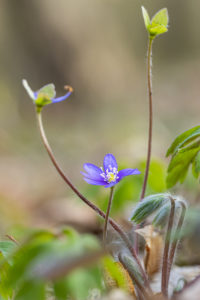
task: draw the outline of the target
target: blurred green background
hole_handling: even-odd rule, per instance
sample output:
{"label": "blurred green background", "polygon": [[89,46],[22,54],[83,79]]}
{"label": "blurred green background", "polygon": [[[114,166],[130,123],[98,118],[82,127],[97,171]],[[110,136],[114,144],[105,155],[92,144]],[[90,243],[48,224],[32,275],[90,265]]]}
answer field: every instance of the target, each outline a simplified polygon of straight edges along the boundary
{"label": "blurred green background", "polygon": [[[166,166],[165,151],[177,134],[199,123],[200,102],[199,95],[200,61],[199,15],[200,1],[163,0],[145,1],[132,0],[17,0],[0,0],[0,34],[1,38],[0,49],[0,91],[1,95],[0,122],[0,230],[5,233],[14,223],[39,226],[56,226],[63,223],[72,224],[84,230],[90,230],[96,226],[96,217],[92,211],[81,203],[69,190],[56,173],[41,145],[34,114],[34,107],[23,88],[20,80],[26,77],[34,91],[51,82],[55,83],[58,95],[64,94],[63,85],[70,84],[76,90],[68,100],[57,105],[48,106],[43,113],[45,127],[51,144],[59,160],[70,177],[92,201],[95,197],[101,205],[108,191],[102,188],[92,187],[89,191],[89,186],[84,182],[80,173],[84,162],[91,162],[101,166],[104,155],[110,152],[114,154],[122,166],[134,167],[141,166],[146,154],[148,119],[148,103],[146,83],[146,67],[147,37],[141,13],[141,5],[145,6],[151,16],[162,7],[168,7],[170,19],[169,32],[156,39],[153,48],[154,135],[153,156],[156,160],[150,191],[157,192],[165,190],[164,179]],[[134,200],[138,197],[143,178],[133,177],[124,183],[124,202],[129,199],[127,211],[123,204],[124,215],[128,216]],[[198,183],[189,179],[183,190],[181,186],[176,187],[177,192],[190,197],[193,202],[199,200],[194,191],[198,193]]]}

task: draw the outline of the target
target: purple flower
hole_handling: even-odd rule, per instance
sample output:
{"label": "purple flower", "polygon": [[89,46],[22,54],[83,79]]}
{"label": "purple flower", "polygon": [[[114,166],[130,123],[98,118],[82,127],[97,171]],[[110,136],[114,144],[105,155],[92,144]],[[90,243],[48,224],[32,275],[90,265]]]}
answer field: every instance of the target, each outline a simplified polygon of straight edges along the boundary
{"label": "purple flower", "polygon": [[104,158],[103,167],[104,168],[99,168],[99,167],[89,163],[85,163],[84,166],[86,173],[82,172],[81,172],[84,176],[84,180],[88,183],[94,185],[101,185],[107,188],[115,185],[123,179],[123,177],[131,175],[136,175],[141,173],[138,169],[133,169],[129,168],[118,171],[118,166],[115,157],[111,154],[106,154]]}
{"label": "purple flower", "polygon": [[32,91],[27,81],[28,80],[23,79],[22,82],[23,85],[31,99],[33,100],[36,105],[36,106],[41,108],[46,105],[52,103],[56,103],[62,101],[66,99],[70,96],[73,91],[73,88],[69,86],[65,86],[65,88],[68,92],[63,96],[59,97],[56,98],[56,93],[54,84],[48,84],[43,87],[37,91]]}

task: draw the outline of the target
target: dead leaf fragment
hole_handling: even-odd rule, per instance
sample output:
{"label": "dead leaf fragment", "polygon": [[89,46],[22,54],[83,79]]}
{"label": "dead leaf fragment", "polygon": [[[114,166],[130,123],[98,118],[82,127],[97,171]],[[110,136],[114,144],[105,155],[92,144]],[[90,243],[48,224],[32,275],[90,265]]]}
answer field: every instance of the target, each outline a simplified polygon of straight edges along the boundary
{"label": "dead leaf fragment", "polygon": [[146,243],[145,248],[145,250],[144,265],[147,272],[150,277],[159,271],[161,267],[162,254],[163,252],[164,244],[162,236],[157,232],[155,231],[153,226],[152,225],[149,225],[142,228],[135,231],[144,238]]}

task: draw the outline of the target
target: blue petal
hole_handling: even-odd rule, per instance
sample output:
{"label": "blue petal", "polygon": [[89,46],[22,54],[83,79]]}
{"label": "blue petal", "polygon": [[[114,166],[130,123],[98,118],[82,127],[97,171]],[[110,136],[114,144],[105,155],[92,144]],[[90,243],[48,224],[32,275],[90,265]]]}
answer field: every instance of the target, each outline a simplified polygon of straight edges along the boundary
{"label": "blue petal", "polygon": [[103,185],[101,186],[105,185],[105,182],[96,180],[88,179],[89,178],[84,178],[85,181],[90,184],[95,185]]}
{"label": "blue petal", "polygon": [[134,169],[128,168],[126,169],[120,170],[118,173],[118,177],[119,177],[118,181],[120,181],[123,177],[131,175],[136,175],[141,173],[138,169]]}
{"label": "blue petal", "polygon": [[98,167],[93,164],[89,163],[85,163],[83,166],[85,170],[88,174],[87,177],[91,179],[99,180],[103,180],[102,176],[100,175],[102,172],[102,170]]}
{"label": "blue petal", "polygon": [[93,180],[101,181],[105,183],[105,182],[102,176],[98,175],[99,174],[95,175],[91,175],[83,172],[80,172],[85,178]]}
{"label": "blue petal", "polygon": [[111,166],[113,168],[119,169],[118,168],[117,162],[115,158],[112,154],[106,154],[104,158],[104,164],[103,162],[105,172],[108,168],[109,170],[109,166]]}
{"label": "blue petal", "polygon": [[35,101],[36,100],[38,96],[38,92],[33,92],[34,96]]}
{"label": "blue petal", "polygon": [[63,96],[55,98],[52,99],[52,103],[55,103],[63,101],[69,97],[72,93],[72,90],[71,90]]}

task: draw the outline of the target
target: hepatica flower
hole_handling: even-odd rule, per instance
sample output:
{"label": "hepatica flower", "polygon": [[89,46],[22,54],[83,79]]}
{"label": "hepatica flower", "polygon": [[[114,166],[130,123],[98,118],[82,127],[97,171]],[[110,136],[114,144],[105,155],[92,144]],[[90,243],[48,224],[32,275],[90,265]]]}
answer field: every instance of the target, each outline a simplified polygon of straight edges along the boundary
{"label": "hepatica flower", "polygon": [[137,169],[133,169],[129,168],[118,171],[118,167],[117,162],[115,158],[112,154],[106,154],[104,158],[103,167],[104,168],[101,168],[90,163],[86,163],[84,164],[84,168],[86,172],[81,172],[84,176],[84,180],[88,183],[94,185],[101,185],[107,188],[115,185],[122,180],[125,176],[134,175],[140,174],[140,171]]}
{"label": "hepatica flower", "polygon": [[35,104],[40,111],[42,107],[48,104],[60,102],[66,99],[70,96],[73,91],[73,88],[69,86],[65,86],[65,88],[67,91],[67,92],[64,96],[58,97],[56,99],[56,93],[54,84],[48,84],[43,87],[37,91],[32,91],[27,81],[28,80],[23,79],[22,82],[22,83],[28,94]]}

